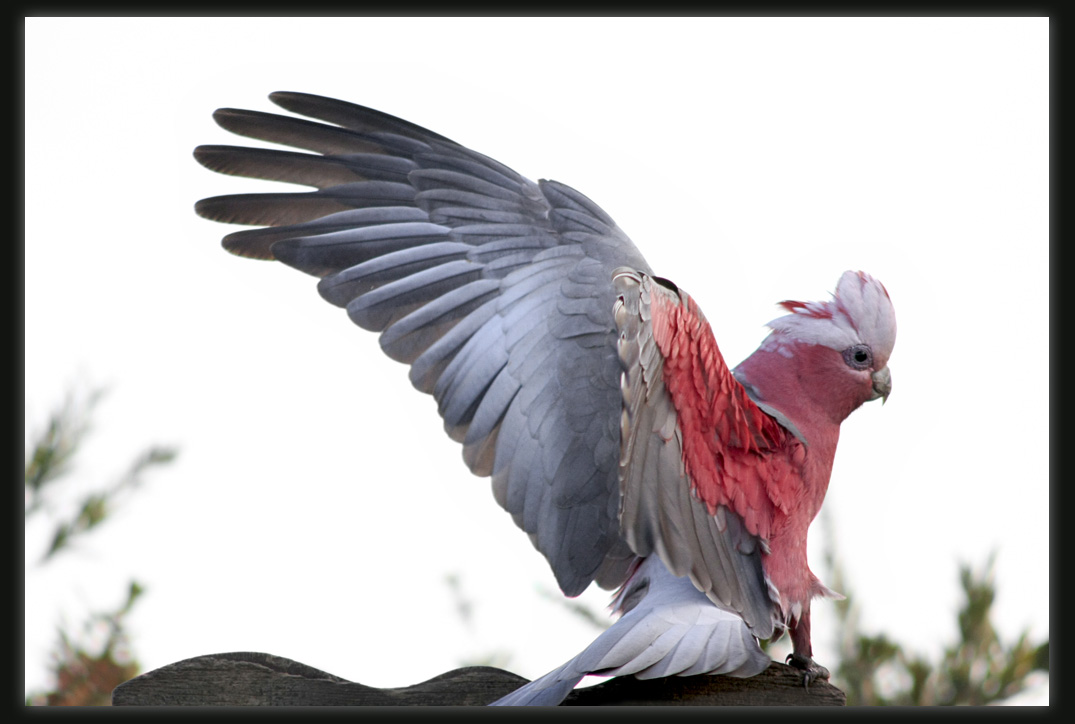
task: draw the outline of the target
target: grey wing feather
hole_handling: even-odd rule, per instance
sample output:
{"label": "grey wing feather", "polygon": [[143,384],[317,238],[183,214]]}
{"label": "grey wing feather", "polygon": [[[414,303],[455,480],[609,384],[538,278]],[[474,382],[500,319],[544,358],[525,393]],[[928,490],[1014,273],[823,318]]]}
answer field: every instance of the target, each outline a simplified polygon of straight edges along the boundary
{"label": "grey wing feather", "polygon": [[619,527],[619,361],[616,351],[611,272],[621,265],[647,272],[649,266],[612,219],[591,201],[567,186],[550,181],[532,182],[499,163],[412,123],[357,105],[300,93],[273,93],[271,99],[281,107],[317,120],[225,108],[213,114],[219,125],[237,134],[307,150],[314,153],[215,145],[198,147],[194,155],[204,166],[223,173],[303,184],[316,191],[230,195],[198,201],[196,213],[216,221],[270,227],[244,230],[225,236],[224,247],[239,255],[278,260],[321,278],[319,290],[329,302],[345,308],[354,323],[379,333],[384,352],[411,365],[412,384],[436,398],[449,435],[464,444],[464,459],[474,473],[492,476],[494,494],[548,560],[562,590],[571,596],[580,593],[596,576],[606,588],[621,584],[634,557],[621,538]]}
{"label": "grey wing feather", "polygon": [[[378,254],[405,247],[388,243],[386,251],[379,251],[377,242],[399,231],[399,225],[417,222],[428,223],[428,216],[418,208],[399,206],[352,209],[331,214],[308,222],[279,227],[267,227],[242,230],[226,235],[222,242],[225,249],[237,255],[260,259],[275,259],[277,251],[295,254],[300,250],[309,256],[328,255],[321,268],[312,268],[302,261],[303,256],[292,256],[293,266],[315,276],[326,276],[334,270],[353,265]],[[200,201],[195,208],[199,214],[213,219],[210,201],[219,206],[230,196]],[[331,257],[337,247],[342,247],[344,256],[338,260]]]}

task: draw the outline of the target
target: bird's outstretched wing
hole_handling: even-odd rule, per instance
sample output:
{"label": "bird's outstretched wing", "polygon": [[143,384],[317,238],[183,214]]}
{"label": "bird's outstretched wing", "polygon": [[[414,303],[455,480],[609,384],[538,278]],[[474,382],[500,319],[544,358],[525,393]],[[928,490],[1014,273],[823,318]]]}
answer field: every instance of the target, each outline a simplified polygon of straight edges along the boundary
{"label": "bird's outstretched wing", "polygon": [[[733,480],[706,479],[694,461],[741,446],[747,455],[763,454],[781,428],[753,405],[729,374],[710,333],[696,373],[720,383],[705,394],[726,397],[731,416],[746,416],[733,426],[683,424],[682,416],[697,417],[690,391],[662,382],[664,359],[693,333],[687,325],[669,325],[682,300],[656,307],[658,324],[639,316],[638,290],[650,284],[653,273],[633,244],[606,213],[577,191],[553,181],[532,182],[499,163],[409,122],[355,104],[289,91],[270,96],[282,108],[321,121],[223,108],[213,116],[228,131],[313,152],[202,145],[194,153],[199,162],[217,172],[314,186],[316,191],[233,195],[204,199],[195,206],[201,216],[224,222],[267,227],[239,231],[224,238],[224,247],[238,255],[277,260],[321,278],[319,292],[361,327],[380,333],[380,345],[390,357],[410,365],[413,385],[436,398],[448,435],[464,445],[464,459],[474,474],[492,476],[495,497],[548,560],[563,592],[577,596],[593,579],[608,589],[622,583],[635,556],[657,552],[677,575],[688,575],[712,599],[762,621],[772,604],[758,562],[763,534],[750,525],[750,510],[734,501],[765,493],[737,490]],[[714,448],[698,440],[709,433],[735,435]],[[621,419],[626,403],[630,420],[621,439]]]}
{"label": "bird's outstretched wing", "polygon": [[309,150],[314,154],[228,146],[200,146],[195,159],[216,172],[316,186],[317,191],[232,195],[204,199],[196,205],[197,214],[217,221],[266,227],[228,234],[223,246],[239,255],[280,261],[321,278],[318,291],[364,329],[380,332],[380,345],[391,358],[409,364],[413,385],[436,398],[448,435],[464,444],[464,459],[475,475],[492,475],[495,497],[548,560],[563,592],[579,595],[595,577],[606,587],[620,585],[633,556],[621,539],[618,522],[619,482],[620,363],[616,354],[612,270],[622,265],[648,271],[646,261],[609,216],[581,193],[553,181],[532,182],[499,163],[418,126],[368,108],[307,94],[280,92],[270,98],[283,108],[333,125],[286,116],[231,109],[218,110],[213,116],[223,128],[238,134]]}

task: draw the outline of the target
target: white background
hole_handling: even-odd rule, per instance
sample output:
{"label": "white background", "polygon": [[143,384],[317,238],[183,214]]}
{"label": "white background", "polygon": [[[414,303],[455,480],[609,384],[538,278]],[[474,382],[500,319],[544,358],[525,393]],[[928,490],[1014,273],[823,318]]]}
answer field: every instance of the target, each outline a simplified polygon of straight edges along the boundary
{"label": "white background", "polygon": [[[563,180],[594,199],[630,234],[656,271],[691,292],[707,314],[726,359],[734,365],[757,345],[782,299],[825,299],[844,269],[864,269],[884,281],[897,311],[900,335],[890,363],[895,387],[887,405],[868,404],[845,423],[826,508],[862,625],[935,659],[957,637],[958,563],[980,566],[997,550],[995,623],[1006,642],[1028,627],[1035,640],[1049,635],[1048,21],[1044,19],[44,19],[26,20],[26,420],[36,431],[69,388],[110,387],[76,472],[82,490],[106,482],[149,443],[175,444],[181,454],[76,550],[39,569],[46,526],[30,525],[26,541],[26,688],[41,689],[55,624],[118,605],[132,576],[148,587],[129,620],[136,654],[145,671],[200,654],[250,649],[285,656],[366,685],[403,687],[455,668],[466,657],[494,650],[512,653],[506,668],[534,678],[580,650],[595,632],[539,591],[557,589],[544,560],[493,501],[487,480],[470,476],[428,398],[410,388],[405,368],[383,357],[374,338],[318,297],[314,280],[284,266],[230,257],[218,244],[228,227],[195,217],[192,204],[206,195],[261,190],[262,183],[211,174],[191,158],[196,144],[246,143],[214,125],[211,112],[225,106],[273,111],[268,92],[295,89],[361,103],[416,122],[495,158],[530,177]],[[830,602],[815,603],[815,658],[832,666],[837,632]],[[461,621],[445,576],[456,573],[474,604],[472,624]],[[811,535],[813,569],[824,578],[820,525]],[[609,595],[592,588],[583,600],[604,607]]]}

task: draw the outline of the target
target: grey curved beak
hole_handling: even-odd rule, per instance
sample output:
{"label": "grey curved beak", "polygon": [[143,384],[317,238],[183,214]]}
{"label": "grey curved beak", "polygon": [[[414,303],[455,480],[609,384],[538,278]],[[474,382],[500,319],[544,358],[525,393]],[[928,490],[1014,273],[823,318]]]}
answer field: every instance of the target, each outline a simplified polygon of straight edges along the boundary
{"label": "grey curved beak", "polygon": [[882,405],[887,400],[892,388],[891,374],[887,366],[872,373],[872,385],[873,393],[869,400],[882,399]]}

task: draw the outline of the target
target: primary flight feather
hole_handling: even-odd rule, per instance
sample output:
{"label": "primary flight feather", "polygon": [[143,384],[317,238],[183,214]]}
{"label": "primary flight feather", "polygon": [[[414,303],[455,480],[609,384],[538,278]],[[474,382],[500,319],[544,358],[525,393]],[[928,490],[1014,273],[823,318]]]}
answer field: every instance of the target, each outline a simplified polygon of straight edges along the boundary
{"label": "primary flight feather", "polygon": [[827,490],[841,421],[865,401],[889,396],[891,379],[887,364],[897,332],[893,307],[882,284],[864,272],[844,272],[829,302],[782,302],[787,314],[768,323],[772,331],[753,354],[732,370],[725,362],[704,316],[690,295],[654,273],[625,233],[590,199],[557,181],[529,181],[510,168],[417,125],[359,105],[302,93],[272,93],[273,103],[314,120],[224,108],[213,116],[228,131],[308,152],[215,145],[196,148],[195,159],[216,172],[313,186],[315,191],[226,195],[198,201],[195,211],[208,219],[259,227],[228,234],[223,246],[238,255],[279,261],[320,278],[318,291],[364,329],[379,332],[382,349],[393,359],[409,364],[412,384],[435,398],[448,435],[462,444],[464,461],[476,475],[491,476],[494,496],[545,557],[565,595],[578,595],[592,582],[620,590],[616,606],[622,617],[578,657],[498,703],[557,704],[585,674],[656,676],[713,673],[753,676],[769,664],[757,643],[789,628],[794,650],[789,661],[803,670],[805,682],[829,673],[811,660],[810,600],[831,593],[807,567],[806,536]]}

